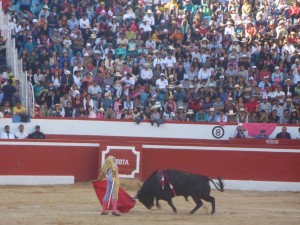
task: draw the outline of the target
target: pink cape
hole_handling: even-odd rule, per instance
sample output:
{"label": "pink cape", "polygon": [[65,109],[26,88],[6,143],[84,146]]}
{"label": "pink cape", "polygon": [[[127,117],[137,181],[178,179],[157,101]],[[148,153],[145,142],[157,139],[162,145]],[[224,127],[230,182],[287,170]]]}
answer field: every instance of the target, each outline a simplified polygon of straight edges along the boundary
{"label": "pink cape", "polygon": [[[118,197],[118,201],[117,208],[120,212],[125,213],[126,213],[135,206],[136,202],[129,194],[120,187],[119,190]],[[103,198],[105,194],[106,191],[107,181],[105,180],[101,181],[92,181],[93,185],[95,191],[99,201],[102,206],[103,204]],[[112,204],[110,200],[110,204],[108,208],[110,210],[112,210]]]}

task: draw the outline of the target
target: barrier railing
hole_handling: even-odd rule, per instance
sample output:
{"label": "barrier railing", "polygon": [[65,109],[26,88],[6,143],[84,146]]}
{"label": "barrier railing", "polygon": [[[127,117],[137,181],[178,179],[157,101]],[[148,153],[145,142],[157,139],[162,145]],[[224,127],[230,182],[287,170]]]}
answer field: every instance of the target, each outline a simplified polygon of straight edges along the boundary
{"label": "barrier railing", "polygon": [[2,1],[0,1],[0,24],[1,34],[4,38],[4,40],[8,40],[6,42],[6,52],[7,66],[10,66],[15,77],[20,83],[20,99],[22,103],[26,109],[27,113],[32,116],[34,115],[33,111],[34,105],[33,89],[31,84],[27,81],[27,72],[23,70],[23,64],[22,59],[19,59],[18,54],[18,50],[16,47],[15,40],[16,39],[12,38],[11,32],[8,27],[9,21],[9,16],[3,12],[2,7]]}

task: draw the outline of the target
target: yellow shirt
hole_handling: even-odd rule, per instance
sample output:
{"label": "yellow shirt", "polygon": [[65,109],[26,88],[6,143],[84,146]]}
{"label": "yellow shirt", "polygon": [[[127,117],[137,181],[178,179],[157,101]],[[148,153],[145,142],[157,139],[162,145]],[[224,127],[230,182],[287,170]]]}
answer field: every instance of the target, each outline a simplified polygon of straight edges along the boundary
{"label": "yellow shirt", "polygon": [[17,114],[22,114],[26,113],[26,110],[24,106],[21,106],[19,109],[16,105],[14,108],[13,106],[13,113],[19,115]]}

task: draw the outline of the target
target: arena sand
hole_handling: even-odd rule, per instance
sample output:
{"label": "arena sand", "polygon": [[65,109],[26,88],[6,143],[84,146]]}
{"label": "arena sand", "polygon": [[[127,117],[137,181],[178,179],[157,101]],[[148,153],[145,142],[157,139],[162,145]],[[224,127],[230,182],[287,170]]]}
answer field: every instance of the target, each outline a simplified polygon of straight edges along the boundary
{"label": "arena sand", "polygon": [[[174,214],[169,206],[165,202],[161,201],[162,209],[156,209],[148,210],[138,202],[135,207],[130,212],[119,217],[115,217],[111,215],[105,216],[100,215],[101,207],[95,194],[91,183],[78,183],[74,185],[38,186],[0,186],[0,225],[107,225],[152,225],[156,224],[163,225],[190,225],[195,224],[208,225],[279,225],[300,224],[300,193],[288,192],[268,192],[246,191],[234,191],[226,190],[222,193],[212,189],[212,194],[216,199],[216,213],[210,216],[211,205],[205,202],[203,207],[197,211],[194,215],[187,214],[195,205],[191,198],[189,202],[186,202],[183,197],[175,197],[174,203],[178,210],[178,214]],[[140,183],[137,181],[122,180],[122,185],[132,196],[139,189]]]}

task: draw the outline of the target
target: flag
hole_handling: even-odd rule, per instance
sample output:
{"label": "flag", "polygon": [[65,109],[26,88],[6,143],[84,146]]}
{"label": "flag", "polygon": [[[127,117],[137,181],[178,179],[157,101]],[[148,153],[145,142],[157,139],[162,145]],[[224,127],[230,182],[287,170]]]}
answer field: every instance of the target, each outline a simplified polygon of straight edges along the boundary
{"label": "flag", "polygon": [[[124,190],[120,187],[119,189],[118,198],[117,209],[122,213],[126,213],[135,206],[136,201]],[[101,205],[103,204],[103,199],[106,191],[107,181],[105,180],[101,181],[92,181],[95,192]],[[112,210],[112,204],[110,200],[110,204],[108,208],[110,210]]]}
{"label": "flag", "polygon": [[277,125],[276,123],[243,123],[243,128],[248,131],[249,136],[255,137],[255,136],[259,134],[262,129],[266,130],[265,131],[265,134],[270,135],[273,133]]}

